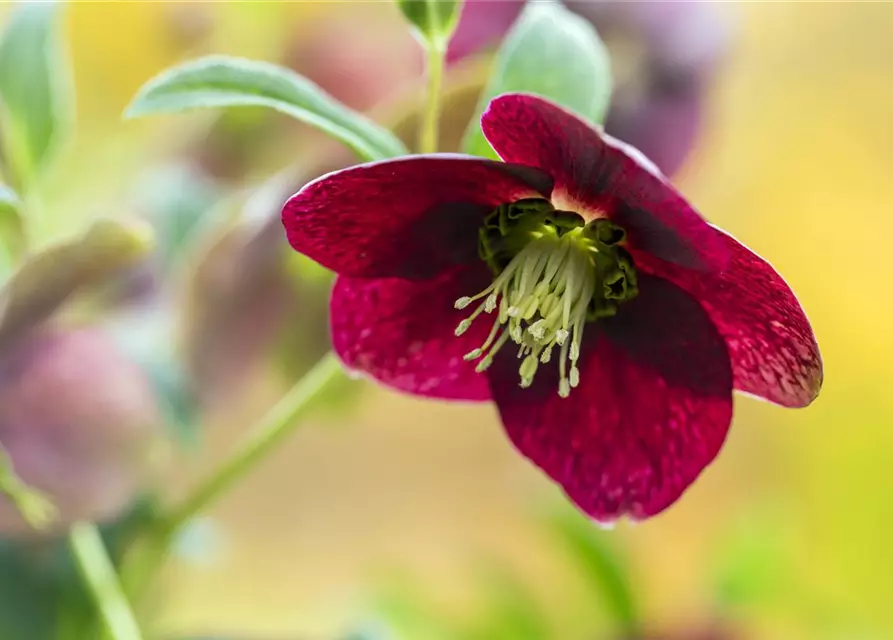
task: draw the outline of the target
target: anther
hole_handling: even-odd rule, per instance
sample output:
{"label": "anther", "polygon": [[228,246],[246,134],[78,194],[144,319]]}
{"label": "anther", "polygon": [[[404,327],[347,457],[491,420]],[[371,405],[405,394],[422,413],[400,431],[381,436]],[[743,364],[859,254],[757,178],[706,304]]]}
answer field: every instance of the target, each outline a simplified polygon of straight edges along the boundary
{"label": "anther", "polygon": [[456,328],[454,332],[457,337],[465,333],[472,323],[473,318],[469,318],[460,322],[460,323]]}
{"label": "anther", "polygon": [[570,391],[570,385],[567,379],[562,379],[559,383],[559,388],[558,393],[560,397],[565,398],[569,397]]}

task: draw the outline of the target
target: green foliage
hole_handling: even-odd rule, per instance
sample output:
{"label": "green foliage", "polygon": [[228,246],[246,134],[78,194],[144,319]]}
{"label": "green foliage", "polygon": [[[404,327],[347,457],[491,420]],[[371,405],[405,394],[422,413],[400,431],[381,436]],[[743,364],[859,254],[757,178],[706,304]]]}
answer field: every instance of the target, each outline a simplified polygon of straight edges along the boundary
{"label": "green foliage", "polygon": [[154,390],[165,425],[178,444],[190,449],[196,449],[201,443],[199,424],[200,419],[198,401],[185,367],[174,346],[172,320],[166,309],[152,313],[134,314],[113,327],[116,341],[123,351],[139,366]]}
{"label": "green foliage", "polygon": [[523,582],[507,568],[495,562],[482,558],[476,563],[477,583],[481,590],[485,607],[485,615],[480,618],[469,635],[469,640],[488,640],[502,638],[509,640],[536,640],[551,637],[549,622],[541,605]]}
{"label": "green foliage", "polygon": [[187,164],[178,163],[162,167],[145,175],[137,186],[136,201],[153,228],[156,236],[156,253],[165,275],[177,266],[191,248],[194,238],[207,222],[218,203],[225,200],[226,194],[220,184],[204,173]]}
{"label": "green foliage", "polygon": [[214,107],[263,106],[280,111],[310,125],[343,142],[365,160],[378,160],[406,154],[407,150],[392,133],[337,101],[312,82],[288,69],[268,63],[232,57],[214,55],[188,62],[163,72],[142,87],[125,113],[126,118]]}
{"label": "green foliage", "polygon": [[549,529],[555,534],[558,541],[570,554],[578,571],[589,585],[596,600],[607,610],[609,615],[625,633],[635,634],[639,630],[640,616],[633,588],[629,579],[629,572],[618,552],[596,528],[595,525],[575,511],[566,509],[548,519]]}
{"label": "green foliage", "polygon": [[17,194],[6,186],[0,184],[0,276],[5,276],[12,270],[14,265],[22,256],[26,249],[26,230],[21,208],[22,204]]}
{"label": "green foliage", "polygon": [[[0,540],[0,638],[36,640],[81,640],[98,637],[94,606],[84,590],[64,538],[54,537],[30,541]],[[145,528],[153,520],[156,507],[152,500],[143,499],[136,502],[130,511],[116,521],[100,528],[113,562],[118,566],[134,535]]]}
{"label": "green foliage", "polygon": [[480,128],[479,117],[491,99],[501,94],[511,92],[524,92],[540,95],[572,110],[596,123],[602,123],[608,108],[612,85],[610,61],[607,49],[590,23],[569,11],[558,2],[530,2],[526,7],[504,41],[497,54],[492,75],[484,91],[475,117],[465,135],[462,150],[469,154],[496,159],[496,154],[489,146]]}
{"label": "green foliage", "polygon": [[444,50],[457,24],[461,11],[462,2],[455,0],[395,0],[400,10],[412,26],[415,33],[428,46]]}
{"label": "green foliage", "polygon": [[74,121],[74,99],[71,72],[58,33],[59,4],[52,2],[29,2],[20,4],[14,11],[0,39],[0,125],[6,162],[18,186],[28,185],[49,160],[56,145]]}

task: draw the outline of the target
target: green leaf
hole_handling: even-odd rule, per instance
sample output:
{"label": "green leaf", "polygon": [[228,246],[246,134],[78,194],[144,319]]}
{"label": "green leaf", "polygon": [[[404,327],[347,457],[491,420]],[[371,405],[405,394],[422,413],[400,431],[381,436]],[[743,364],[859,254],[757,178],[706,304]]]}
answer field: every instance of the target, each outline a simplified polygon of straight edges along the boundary
{"label": "green leaf", "polygon": [[483,556],[475,563],[474,568],[483,592],[483,601],[485,605],[482,618],[474,628],[474,639],[489,640],[499,638],[518,640],[535,640],[551,637],[550,626],[542,606],[526,584],[517,578],[509,568]]}
{"label": "green leaf", "polygon": [[156,311],[128,315],[121,320],[111,323],[108,327],[122,351],[139,366],[153,387],[166,425],[176,442],[188,450],[195,451],[201,444],[199,409],[192,385],[177,348],[175,320],[170,310],[165,307]]}
{"label": "green leaf", "polygon": [[400,10],[412,26],[415,33],[422,41],[441,50],[445,49],[456,26],[461,12],[462,3],[457,0],[395,0]]}
{"label": "green leaf", "polygon": [[473,155],[497,159],[498,157],[488,144],[480,128],[479,117],[491,99],[503,93],[522,92],[537,94],[572,110],[596,123],[602,123],[608,109],[612,85],[610,62],[608,51],[593,27],[588,21],[572,13],[557,2],[529,2],[506,38],[496,56],[493,73],[478,106],[477,113],[465,135],[463,151]]}
{"label": "green leaf", "polygon": [[[78,640],[97,637],[98,623],[95,606],[87,596],[76,570],[64,539],[60,537],[43,537],[42,539],[0,540],[0,638],[36,640]],[[134,502],[130,509],[118,519],[101,527],[101,533],[114,563],[118,566],[138,535],[154,524],[158,506],[154,499],[146,497]]]}
{"label": "green leaf", "polygon": [[574,559],[574,563],[590,586],[600,603],[607,608],[613,619],[623,631],[635,636],[641,621],[634,592],[628,576],[628,571],[620,555],[603,537],[594,527],[592,523],[575,512],[563,510],[548,520],[551,529]]}
{"label": "green leaf", "polygon": [[29,2],[18,5],[0,38],[0,110],[5,155],[19,184],[27,185],[46,164],[55,146],[74,121],[74,103],[72,74],[58,32],[59,4],[52,2]]}
{"label": "green leaf", "polygon": [[[156,252],[165,271],[175,268],[181,260],[185,259],[193,238],[224,199],[222,187],[205,173],[186,163],[174,163],[146,173],[136,188],[136,198],[141,210],[154,229],[156,238]],[[278,212],[279,207],[272,207]]]}
{"label": "green leaf", "polygon": [[173,113],[199,108],[249,106],[264,106],[280,111],[312,126],[343,142],[365,160],[379,160],[407,154],[405,146],[389,131],[337,101],[312,82],[288,69],[268,63],[238,58],[214,55],[188,62],[165,71],[144,85],[126,111],[124,116],[129,118],[164,113]]}
{"label": "green leaf", "polygon": [[22,256],[26,250],[27,245],[25,224],[21,210],[22,204],[17,194],[6,186],[0,184],[0,244],[3,250],[0,259],[0,273],[5,274],[12,269],[15,264]]}

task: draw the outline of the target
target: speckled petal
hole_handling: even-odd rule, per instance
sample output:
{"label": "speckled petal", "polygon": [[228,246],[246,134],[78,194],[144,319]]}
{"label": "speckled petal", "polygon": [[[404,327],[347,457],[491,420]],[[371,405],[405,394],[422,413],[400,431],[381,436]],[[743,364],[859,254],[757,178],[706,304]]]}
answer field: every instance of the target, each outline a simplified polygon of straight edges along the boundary
{"label": "speckled petal", "polygon": [[491,398],[486,377],[474,371],[475,363],[464,361],[462,356],[483,344],[492,325],[485,316],[480,318],[459,338],[454,335],[455,328],[473,309],[457,310],[452,307],[456,299],[485,289],[491,279],[491,273],[481,264],[464,267],[455,267],[428,281],[410,281],[402,279],[360,279],[341,276],[336,280],[331,303],[331,320],[334,349],[348,368],[363,373],[384,384],[401,391],[428,397],[455,400],[483,401]]}
{"label": "speckled petal", "polygon": [[557,208],[578,212],[586,218],[608,216],[627,229],[630,246],[691,268],[714,269],[723,267],[727,260],[723,243],[717,242],[708,224],[695,210],[666,180],[654,164],[636,149],[597,130],[579,117],[544,99],[527,94],[505,94],[492,100],[482,117],[482,128],[489,142],[504,161],[536,167],[550,174],[555,181],[551,200]]}
{"label": "speckled petal", "polygon": [[673,282],[700,300],[727,343],[731,359],[736,389],[786,407],[804,407],[817,397],[823,383],[823,365],[818,345],[809,321],[792,290],[771,265],[732,237],[718,229],[714,229],[715,235],[724,242],[731,257],[728,267],[724,271],[708,273],[696,272],[639,255],[635,258],[639,267]]}
{"label": "speckled petal", "polygon": [[585,512],[598,522],[609,523],[624,515],[640,520],[657,514],[675,502],[721,450],[732,415],[732,376],[725,344],[702,308],[686,293],[664,280],[642,275],[640,296],[623,306],[617,317],[587,325],[580,363],[580,386],[564,399],[558,396],[556,366],[541,366],[530,389],[519,389],[516,354],[502,352],[488,373],[493,394],[508,434],[518,449],[563,487],[568,496]]}
{"label": "speckled petal", "polygon": [[448,268],[477,260],[477,233],[483,216],[502,204],[524,198],[549,196],[552,181],[540,171],[467,156],[440,154],[427,156],[413,156],[357,166],[329,174],[308,184],[287,201],[282,214],[289,241],[293,248],[340,274],[355,277],[399,277],[411,279],[427,279]]}

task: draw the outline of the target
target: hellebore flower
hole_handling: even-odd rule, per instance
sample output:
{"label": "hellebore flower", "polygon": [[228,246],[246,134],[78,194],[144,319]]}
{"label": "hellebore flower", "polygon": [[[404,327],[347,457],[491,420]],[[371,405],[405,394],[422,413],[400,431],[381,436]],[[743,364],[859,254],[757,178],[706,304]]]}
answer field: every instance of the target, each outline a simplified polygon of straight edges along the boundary
{"label": "hellebore flower", "polygon": [[505,163],[458,155],[415,156],[358,166],[328,175],[306,186],[284,205],[283,220],[291,246],[339,274],[330,304],[334,347],[346,366],[396,389],[433,398],[496,402],[506,431],[517,448],[563,487],[570,498],[596,521],[609,522],[625,514],[638,520],[657,514],[675,501],[720,451],[732,417],[732,388],[790,407],[806,406],[816,397],[822,382],[821,360],[811,327],[792,291],[771,266],[727,234],[708,224],[643,155],[548,101],[531,95],[507,94],[493,99],[481,119],[485,135]]}

